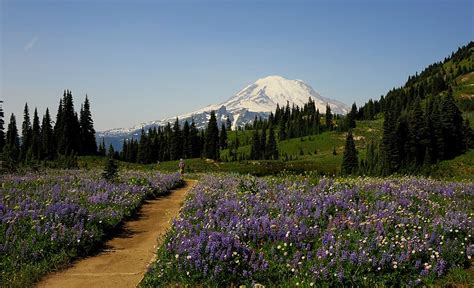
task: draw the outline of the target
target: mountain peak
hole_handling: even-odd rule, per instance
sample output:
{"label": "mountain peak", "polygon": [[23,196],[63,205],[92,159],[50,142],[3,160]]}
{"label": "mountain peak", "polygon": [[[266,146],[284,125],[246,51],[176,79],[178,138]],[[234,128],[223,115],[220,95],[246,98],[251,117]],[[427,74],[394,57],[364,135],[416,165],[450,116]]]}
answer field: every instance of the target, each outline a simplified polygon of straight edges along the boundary
{"label": "mountain peak", "polygon": [[[231,97],[225,102],[215,105],[210,105],[196,111],[186,114],[178,116],[181,122],[193,119],[198,128],[202,128],[206,127],[209,116],[211,110],[215,110],[218,122],[221,123],[230,118],[233,127],[242,126],[252,122],[256,117],[266,118],[272,112],[274,112],[277,106],[283,107],[288,104],[303,107],[310,99],[314,101],[316,107],[321,113],[325,112],[326,105],[330,106],[333,113],[340,114],[346,114],[349,108],[344,104],[335,100],[323,97],[310,86],[301,80],[291,80],[278,75],[270,75],[257,80],[240,91]],[[159,120],[141,124],[129,129],[117,129],[106,131],[101,135],[139,135],[138,131],[143,127],[147,128],[155,126],[164,126],[168,122],[175,122],[175,117],[169,119]]]}
{"label": "mountain peak", "polygon": [[290,80],[286,78],[279,75],[268,75],[270,76],[263,77],[258,79],[256,82],[265,81],[290,81]]}
{"label": "mountain peak", "polygon": [[340,114],[346,114],[347,108],[343,103],[323,97],[310,86],[301,80],[291,80],[278,75],[271,75],[266,77],[258,79],[252,84],[247,86],[232,97],[227,102],[221,103],[230,111],[243,109],[244,108],[251,112],[264,112],[268,113],[274,111],[277,105],[284,106],[288,103],[303,107],[311,98],[315,103],[317,108],[321,110],[325,108],[326,104],[329,104],[334,112]]}

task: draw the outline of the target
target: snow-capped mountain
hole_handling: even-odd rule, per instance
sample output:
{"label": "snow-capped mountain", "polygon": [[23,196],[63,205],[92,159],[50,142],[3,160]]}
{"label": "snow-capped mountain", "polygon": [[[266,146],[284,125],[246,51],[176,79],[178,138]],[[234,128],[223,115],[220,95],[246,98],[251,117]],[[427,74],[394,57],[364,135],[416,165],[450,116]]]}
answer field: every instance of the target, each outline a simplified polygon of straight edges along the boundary
{"label": "snow-capped mountain", "polygon": [[[234,128],[250,123],[255,119],[255,116],[265,118],[269,116],[270,112],[274,112],[277,106],[284,107],[287,103],[301,107],[311,98],[315,103],[316,107],[321,113],[325,112],[327,103],[331,108],[332,112],[338,114],[347,114],[348,108],[345,104],[335,100],[323,97],[310,86],[301,80],[292,80],[286,79],[280,76],[269,76],[260,79],[240,91],[223,103],[216,105],[210,105],[196,111],[190,113],[177,116],[181,122],[194,120],[198,128],[202,128],[206,127],[211,111],[215,110],[218,122],[225,121],[229,118]],[[142,128],[147,129],[151,127],[166,125],[168,122],[173,123],[176,117],[167,119],[148,122],[126,129],[121,128],[117,129],[113,129],[97,133],[97,138],[105,138],[106,142],[117,144],[110,138],[117,138],[121,139],[134,137],[138,137]]]}

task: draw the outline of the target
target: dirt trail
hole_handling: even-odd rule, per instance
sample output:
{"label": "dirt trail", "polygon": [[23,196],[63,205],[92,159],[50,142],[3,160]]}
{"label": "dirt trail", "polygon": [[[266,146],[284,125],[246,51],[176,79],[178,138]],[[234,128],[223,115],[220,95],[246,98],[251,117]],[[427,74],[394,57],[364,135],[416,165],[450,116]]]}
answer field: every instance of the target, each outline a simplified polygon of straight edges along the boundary
{"label": "dirt trail", "polygon": [[195,181],[189,180],[184,187],[173,191],[170,195],[146,202],[141,208],[136,220],[127,221],[124,225],[124,233],[106,242],[105,249],[98,254],[75,262],[69,269],[46,276],[36,287],[82,287],[90,288],[97,287],[136,287],[143,277],[155,254],[158,245],[157,238],[162,237],[171,224],[170,220],[177,216],[187,191],[195,185]]}

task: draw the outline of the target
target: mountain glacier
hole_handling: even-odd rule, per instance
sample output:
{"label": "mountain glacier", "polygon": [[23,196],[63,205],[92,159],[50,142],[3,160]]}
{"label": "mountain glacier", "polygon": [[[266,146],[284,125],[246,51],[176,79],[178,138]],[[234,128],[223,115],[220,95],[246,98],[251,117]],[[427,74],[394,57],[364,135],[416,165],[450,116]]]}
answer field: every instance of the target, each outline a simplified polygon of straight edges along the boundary
{"label": "mountain glacier", "polygon": [[[325,113],[327,103],[331,108],[332,112],[338,114],[347,114],[348,108],[344,103],[331,99],[323,97],[310,86],[301,80],[291,80],[278,76],[274,75],[259,79],[252,84],[246,87],[237,93],[225,102],[217,105],[210,105],[193,112],[177,116],[181,123],[193,120],[198,128],[205,128],[210,117],[210,113],[213,109],[216,113],[220,128],[220,123],[230,119],[234,128],[253,122],[256,117],[267,118],[271,112],[275,111],[277,104],[281,107],[286,106],[288,102],[290,106],[295,105],[302,107],[308,102],[310,98],[315,102],[315,106],[321,113]],[[106,143],[111,143],[116,148],[120,148],[121,142],[124,138],[137,138],[140,134],[142,128],[147,129],[153,127],[166,125],[168,122],[173,123],[176,118],[171,118],[143,123],[127,129],[122,128],[109,130],[97,133],[97,138],[104,138]]]}

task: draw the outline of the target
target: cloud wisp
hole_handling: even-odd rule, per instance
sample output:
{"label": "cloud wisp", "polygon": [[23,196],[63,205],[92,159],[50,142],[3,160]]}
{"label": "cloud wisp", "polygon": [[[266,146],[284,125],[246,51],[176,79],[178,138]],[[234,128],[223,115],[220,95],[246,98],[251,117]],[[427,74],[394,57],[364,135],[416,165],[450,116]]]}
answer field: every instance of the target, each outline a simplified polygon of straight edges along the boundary
{"label": "cloud wisp", "polygon": [[33,48],[37,42],[38,42],[39,38],[38,36],[35,36],[29,41],[28,42],[24,47],[24,51],[27,52]]}

